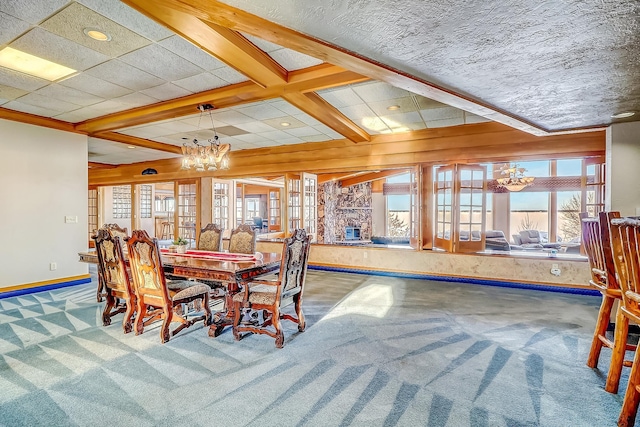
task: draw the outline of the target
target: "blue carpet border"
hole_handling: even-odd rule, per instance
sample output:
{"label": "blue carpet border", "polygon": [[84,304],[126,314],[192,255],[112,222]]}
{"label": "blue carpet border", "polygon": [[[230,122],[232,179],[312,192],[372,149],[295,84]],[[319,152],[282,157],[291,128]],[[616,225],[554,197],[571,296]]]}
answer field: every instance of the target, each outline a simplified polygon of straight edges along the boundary
{"label": "blue carpet border", "polygon": [[339,267],[321,266],[308,264],[308,268],[314,270],[340,272],[402,278],[439,281],[472,284],[501,287],[551,292],[572,294],[576,295],[601,296],[600,291],[589,289],[573,288],[525,283],[519,282],[509,282],[494,280],[431,275],[425,274],[382,271]]}
{"label": "blue carpet border", "polygon": [[3,299],[18,296],[52,290],[60,288],[74,286],[89,283],[93,280],[89,277],[87,278],[74,280],[52,284],[40,286],[21,289],[4,292],[0,292],[0,299]]}

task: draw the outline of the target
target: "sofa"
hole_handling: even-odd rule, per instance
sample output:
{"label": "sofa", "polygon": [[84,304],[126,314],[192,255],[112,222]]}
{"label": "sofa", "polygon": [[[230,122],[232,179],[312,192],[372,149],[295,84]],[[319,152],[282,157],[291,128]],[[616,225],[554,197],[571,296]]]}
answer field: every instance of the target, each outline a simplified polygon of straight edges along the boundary
{"label": "sofa", "polygon": [[517,234],[512,235],[515,245],[523,249],[555,249],[559,250],[561,247],[560,243],[548,243],[548,233],[537,230],[522,230]]}

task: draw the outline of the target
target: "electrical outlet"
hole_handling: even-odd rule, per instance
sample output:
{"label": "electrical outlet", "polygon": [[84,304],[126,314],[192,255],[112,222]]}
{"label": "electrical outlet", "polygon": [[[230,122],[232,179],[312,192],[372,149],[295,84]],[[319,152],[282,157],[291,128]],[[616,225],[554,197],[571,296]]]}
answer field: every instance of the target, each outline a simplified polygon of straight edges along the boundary
{"label": "electrical outlet", "polygon": [[559,264],[552,264],[552,268],[550,269],[550,273],[555,276],[559,276],[561,275],[561,271],[558,265]]}
{"label": "electrical outlet", "polygon": [[78,217],[76,216],[65,216],[65,223],[77,223],[78,221]]}
{"label": "electrical outlet", "polygon": [[57,269],[57,263],[55,262],[51,262],[50,265],[50,270],[53,271]]}

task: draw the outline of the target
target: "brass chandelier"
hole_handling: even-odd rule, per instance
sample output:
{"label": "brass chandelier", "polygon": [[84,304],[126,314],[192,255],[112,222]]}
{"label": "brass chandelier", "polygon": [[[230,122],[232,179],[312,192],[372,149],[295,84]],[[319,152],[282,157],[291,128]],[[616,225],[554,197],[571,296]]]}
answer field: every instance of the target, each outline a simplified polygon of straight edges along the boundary
{"label": "brass chandelier", "polygon": [[510,191],[516,192],[520,191],[529,186],[533,183],[535,177],[529,177],[525,176],[526,169],[518,167],[518,164],[505,164],[501,166],[500,170],[502,177],[496,179],[498,187],[502,187]]}
{"label": "brass chandelier", "polygon": [[211,111],[215,108],[210,104],[204,104],[197,107],[200,112],[198,127],[199,129],[203,114],[208,113],[214,134],[213,138],[209,138],[206,142],[202,142],[195,138],[190,141],[183,144],[182,149],[183,155],[181,165],[181,170],[189,170],[194,169],[199,172],[208,171],[225,170],[229,169],[230,164],[229,153],[231,148],[230,144],[221,144],[215,128]]}

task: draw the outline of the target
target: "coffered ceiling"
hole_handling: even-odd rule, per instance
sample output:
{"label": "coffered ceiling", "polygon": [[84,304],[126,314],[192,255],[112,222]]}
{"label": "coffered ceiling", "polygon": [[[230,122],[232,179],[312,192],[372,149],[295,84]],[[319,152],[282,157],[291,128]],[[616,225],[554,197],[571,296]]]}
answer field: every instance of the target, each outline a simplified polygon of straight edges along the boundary
{"label": "coffered ceiling", "polygon": [[[377,134],[402,132],[494,120],[537,135],[603,127],[614,121],[610,115],[623,111],[640,111],[640,7],[638,1],[552,1],[537,6],[528,1],[471,3],[460,1],[365,1],[331,2],[277,0],[250,1],[150,0],[41,0],[0,0],[0,50],[6,46],[77,70],[70,77],[52,81],[0,67],[0,117],[89,133],[89,162],[122,164],[176,157],[185,139],[210,137],[214,126],[222,141],[231,144],[234,151],[281,145],[347,139],[356,144]],[[86,36],[87,29],[100,29],[112,40],[102,43]],[[211,115],[198,113],[198,104],[213,103]]]}

